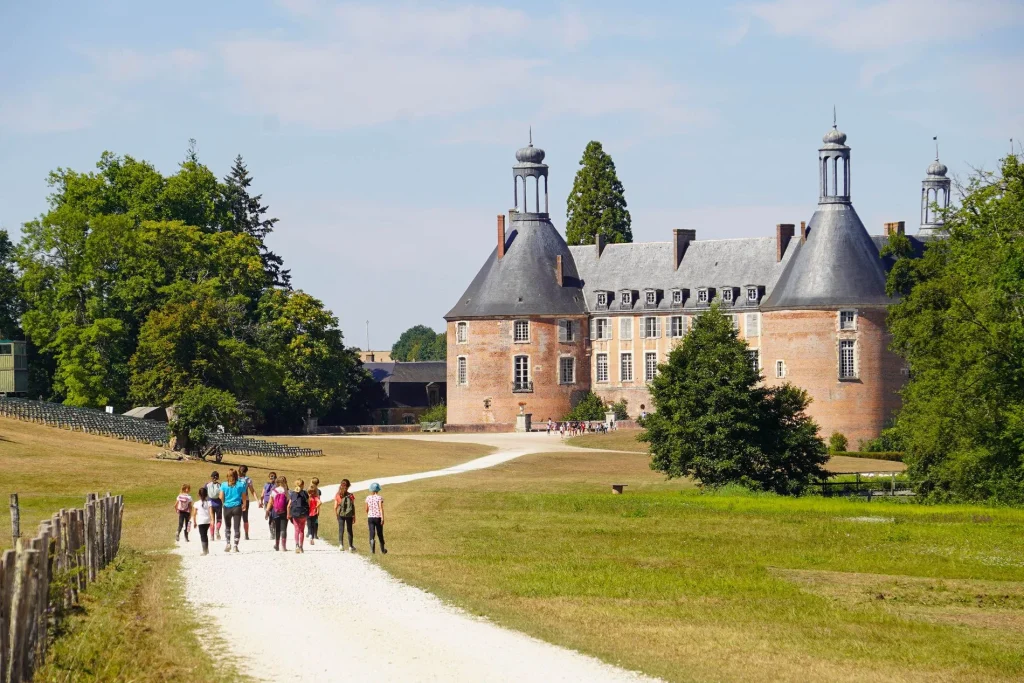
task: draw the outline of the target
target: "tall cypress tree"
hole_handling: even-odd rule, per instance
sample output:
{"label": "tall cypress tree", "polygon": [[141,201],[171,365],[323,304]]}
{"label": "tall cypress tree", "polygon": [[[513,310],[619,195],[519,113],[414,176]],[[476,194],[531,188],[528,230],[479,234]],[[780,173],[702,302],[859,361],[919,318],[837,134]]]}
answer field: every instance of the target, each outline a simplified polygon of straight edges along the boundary
{"label": "tall cypress tree", "polygon": [[613,160],[603,149],[600,142],[592,141],[587,144],[570,194],[567,199],[567,211],[566,234],[568,245],[594,244],[597,234],[603,234],[609,243],[632,243],[631,220],[625,199],[623,186],[617,176]]}
{"label": "tall cypress tree", "polygon": [[258,240],[261,257],[268,280],[275,286],[291,289],[290,270],[283,269],[283,259],[265,246],[265,239],[273,230],[278,219],[265,216],[269,207],[261,205],[262,195],[251,196],[248,189],[252,182],[242,157],[238,154],[229,175],[224,179],[223,200],[226,212],[224,229],[248,234]]}

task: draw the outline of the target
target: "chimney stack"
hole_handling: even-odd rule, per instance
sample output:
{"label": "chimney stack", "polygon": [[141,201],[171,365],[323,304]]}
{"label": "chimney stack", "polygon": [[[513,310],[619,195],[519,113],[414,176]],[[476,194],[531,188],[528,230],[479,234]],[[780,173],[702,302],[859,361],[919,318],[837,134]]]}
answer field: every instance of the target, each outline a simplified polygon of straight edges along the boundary
{"label": "chimney stack", "polygon": [[784,255],[790,241],[793,237],[795,233],[795,228],[794,224],[777,224],[776,228],[777,248],[777,262],[781,261]]}
{"label": "chimney stack", "polygon": [[673,247],[674,269],[677,270],[686,251],[690,242],[695,241],[696,237],[696,231],[689,229],[673,229]]}
{"label": "chimney stack", "polygon": [[801,220],[800,227],[800,242],[802,243],[806,242],[808,232],[807,229],[806,222]]}
{"label": "chimney stack", "polygon": [[502,213],[497,216],[497,258],[500,259],[504,257],[506,241],[505,228],[505,217]]}
{"label": "chimney stack", "polygon": [[899,221],[897,222],[890,222],[884,223],[885,236],[891,236],[895,234],[905,234],[905,221]]}
{"label": "chimney stack", "polygon": [[604,234],[599,232],[595,237],[595,244],[597,251],[597,257],[600,258],[606,245],[606,238]]}
{"label": "chimney stack", "polygon": [[556,255],[555,274],[556,282],[559,286],[563,286],[563,261],[561,255]]}

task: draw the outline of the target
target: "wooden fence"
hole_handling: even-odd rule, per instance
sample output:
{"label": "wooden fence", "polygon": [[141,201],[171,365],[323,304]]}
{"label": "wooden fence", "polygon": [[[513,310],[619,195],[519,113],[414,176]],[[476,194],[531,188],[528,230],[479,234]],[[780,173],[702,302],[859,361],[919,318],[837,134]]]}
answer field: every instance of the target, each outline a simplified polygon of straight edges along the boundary
{"label": "wooden fence", "polygon": [[[88,494],[84,509],[62,510],[40,524],[38,535],[30,540],[16,538],[16,549],[5,551],[0,559],[0,683],[31,681],[35,672],[44,662],[51,632],[50,625],[66,611],[78,603],[79,595],[116,556],[120,545],[124,497],[107,495]],[[15,537],[19,536],[17,498],[15,493],[11,496],[12,528]]]}

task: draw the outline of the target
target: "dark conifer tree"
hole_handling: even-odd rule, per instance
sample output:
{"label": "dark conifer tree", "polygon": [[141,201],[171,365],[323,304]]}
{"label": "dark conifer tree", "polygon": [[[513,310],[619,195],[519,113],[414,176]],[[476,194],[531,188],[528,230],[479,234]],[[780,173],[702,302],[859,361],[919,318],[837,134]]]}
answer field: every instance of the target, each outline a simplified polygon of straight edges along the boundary
{"label": "dark conifer tree", "polygon": [[279,219],[267,217],[268,207],[261,204],[262,195],[251,196],[248,189],[253,181],[240,154],[236,158],[230,173],[224,180],[223,199],[225,210],[224,229],[248,234],[258,241],[265,272],[270,283],[274,286],[291,289],[290,270],[283,269],[283,261],[281,257],[267,248],[264,240],[273,230]]}

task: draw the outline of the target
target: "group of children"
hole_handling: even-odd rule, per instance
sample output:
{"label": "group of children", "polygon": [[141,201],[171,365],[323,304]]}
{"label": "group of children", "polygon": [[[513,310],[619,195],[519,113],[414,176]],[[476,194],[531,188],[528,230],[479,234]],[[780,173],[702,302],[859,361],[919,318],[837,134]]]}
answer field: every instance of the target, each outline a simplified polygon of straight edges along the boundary
{"label": "group of children", "polygon": [[[183,485],[174,505],[178,518],[177,541],[183,532],[188,542],[190,524],[199,530],[203,555],[207,555],[211,533],[214,540],[220,540],[222,525],[226,542],[225,552],[238,552],[240,531],[244,530],[245,540],[249,540],[248,505],[254,499],[264,511],[276,551],[287,551],[287,524],[292,522],[296,553],[303,553],[305,540],[314,545],[318,536],[322,494],[318,478],[312,478],[308,489],[301,478],[290,488],[286,477],[270,472],[261,496],[257,497],[246,466],[242,465],[236,470],[229,470],[226,483],[221,483],[218,471],[214,471],[209,482],[198,491],[199,501],[193,501],[189,484]],[[355,514],[355,496],[349,491],[351,484],[348,479],[343,479],[334,498],[334,510],[338,521],[340,550],[345,551],[345,532],[349,535],[347,549],[354,553],[353,525]],[[386,554],[383,530],[383,501],[378,483],[372,483],[365,501],[371,554],[376,552],[376,540],[379,539],[381,552]]]}

